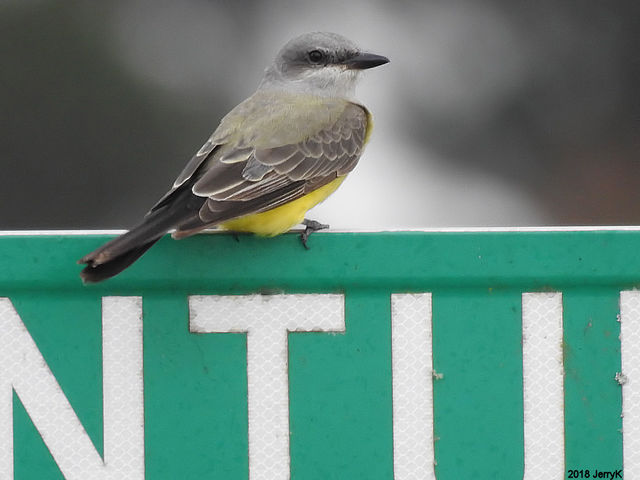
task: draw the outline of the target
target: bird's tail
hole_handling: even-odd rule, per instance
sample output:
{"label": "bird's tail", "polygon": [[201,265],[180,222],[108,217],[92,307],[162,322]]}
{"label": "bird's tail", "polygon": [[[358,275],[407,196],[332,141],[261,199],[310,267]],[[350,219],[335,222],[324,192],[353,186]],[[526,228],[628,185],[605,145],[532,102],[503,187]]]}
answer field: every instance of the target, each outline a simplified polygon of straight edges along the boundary
{"label": "bird's tail", "polygon": [[78,263],[85,263],[88,265],[81,271],[80,275],[84,283],[97,283],[112,277],[121,272],[133,263],[139,258],[154,244],[162,237],[158,237],[145,244],[131,248],[116,256],[107,260],[103,263],[93,263],[90,259],[84,262],[85,257]]}
{"label": "bird's tail", "polygon": [[79,273],[84,283],[96,283],[117,275],[133,263],[139,258],[168,231],[174,227],[180,214],[159,210],[148,215],[141,224],[81,258],[77,263],[88,265]]}

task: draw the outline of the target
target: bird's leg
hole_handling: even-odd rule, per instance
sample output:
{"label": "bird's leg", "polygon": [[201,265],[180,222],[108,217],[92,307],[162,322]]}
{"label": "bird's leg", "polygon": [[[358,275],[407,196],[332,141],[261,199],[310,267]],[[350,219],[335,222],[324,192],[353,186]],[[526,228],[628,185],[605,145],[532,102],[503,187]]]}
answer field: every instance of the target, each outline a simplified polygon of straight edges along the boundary
{"label": "bird's leg", "polygon": [[307,242],[309,237],[312,233],[320,230],[329,228],[329,225],[320,223],[316,221],[307,219],[305,218],[302,223],[307,228],[302,232],[300,237],[303,245],[305,249],[309,249]]}

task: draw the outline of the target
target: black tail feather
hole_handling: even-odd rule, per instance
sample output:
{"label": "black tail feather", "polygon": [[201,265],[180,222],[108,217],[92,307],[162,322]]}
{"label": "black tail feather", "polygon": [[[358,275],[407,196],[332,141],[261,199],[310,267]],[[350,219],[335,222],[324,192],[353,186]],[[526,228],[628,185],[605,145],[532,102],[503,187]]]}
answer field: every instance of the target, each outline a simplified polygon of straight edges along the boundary
{"label": "black tail feather", "polygon": [[197,177],[191,179],[162,199],[144,218],[138,226],[106,243],[94,251],[81,258],[78,263],[87,265],[80,274],[85,283],[93,283],[105,280],[118,274],[132,264],[169,231],[185,222],[191,223],[194,219],[199,219],[199,212],[206,198],[192,194],[191,186]]}
{"label": "black tail feather", "polygon": [[160,237],[140,246],[131,248],[123,253],[110,259],[103,263],[95,264],[90,263],[81,271],[80,275],[84,283],[96,283],[105,280],[114,276],[121,272],[133,263],[139,258],[162,237]]}
{"label": "black tail feather", "polygon": [[166,233],[176,225],[185,214],[179,207],[177,208],[164,208],[153,212],[147,216],[141,224],[122,235],[115,238],[80,259],[78,263],[87,265],[80,274],[85,283],[95,283],[109,278],[119,273],[137,260],[142,255]]}

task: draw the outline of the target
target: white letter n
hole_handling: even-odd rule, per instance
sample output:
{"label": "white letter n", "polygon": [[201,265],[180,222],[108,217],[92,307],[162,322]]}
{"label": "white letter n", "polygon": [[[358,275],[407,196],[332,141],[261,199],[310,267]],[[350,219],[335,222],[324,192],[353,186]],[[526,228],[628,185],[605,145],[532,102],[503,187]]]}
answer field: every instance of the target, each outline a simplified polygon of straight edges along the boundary
{"label": "white letter n", "polygon": [[144,430],[142,362],[142,318],[141,297],[104,297],[103,302],[103,374],[104,462],[98,453],[29,333],[8,298],[0,298],[0,479],[13,479],[13,389],[18,396],[65,478],[69,480],[144,480]]}

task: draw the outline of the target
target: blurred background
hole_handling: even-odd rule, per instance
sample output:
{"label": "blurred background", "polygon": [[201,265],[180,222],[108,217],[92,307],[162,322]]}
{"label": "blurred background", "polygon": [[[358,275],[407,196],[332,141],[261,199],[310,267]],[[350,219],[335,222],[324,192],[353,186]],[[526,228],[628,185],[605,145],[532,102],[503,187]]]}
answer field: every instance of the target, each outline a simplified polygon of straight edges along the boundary
{"label": "blurred background", "polygon": [[170,186],[177,174],[230,109],[254,91],[266,67],[287,39],[307,31],[326,30],[344,34],[368,51],[389,56],[391,64],[366,72],[357,97],[370,108],[376,121],[372,139],[357,168],[336,194],[313,211],[311,218],[345,229],[377,229],[409,227],[639,224],[640,215],[640,1],[603,0],[515,2],[508,0],[404,0],[351,1],[171,0],[0,0],[0,229],[106,229],[131,227]]}

